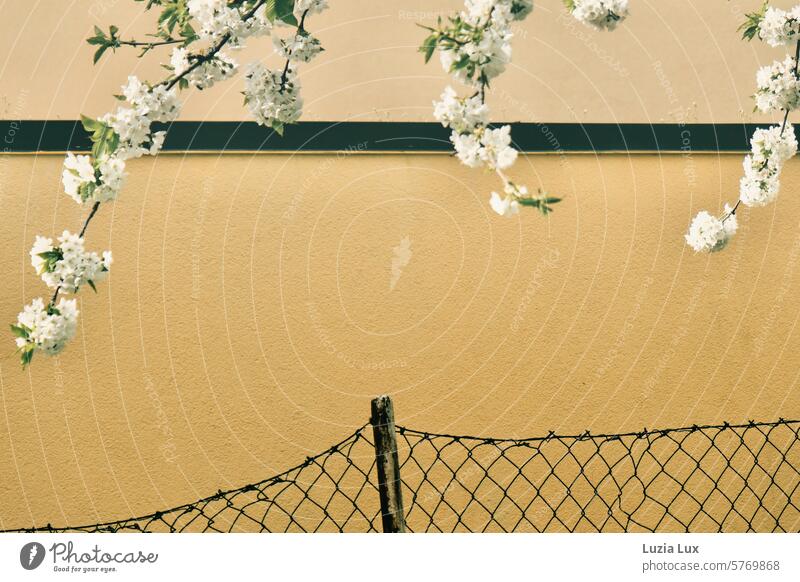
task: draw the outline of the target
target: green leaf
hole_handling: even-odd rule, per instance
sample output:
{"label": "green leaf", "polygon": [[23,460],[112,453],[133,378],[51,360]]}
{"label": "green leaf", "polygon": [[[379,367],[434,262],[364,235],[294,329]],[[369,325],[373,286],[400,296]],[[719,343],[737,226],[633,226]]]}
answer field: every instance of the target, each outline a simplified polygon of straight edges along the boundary
{"label": "green leaf", "polygon": [[742,38],[749,41],[756,37],[759,30],[760,24],[763,19],[768,6],[768,1],[764,0],[763,4],[759,10],[755,12],[745,14],[745,21],[739,26],[738,30],[742,32]]}
{"label": "green leaf", "polygon": [[433,54],[436,49],[438,42],[438,33],[433,33],[427,37],[424,41],[422,45],[419,49],[424,55],[424,60],[426,64],[429,62]]}
{"label": "green leaf", "polygon": [[294,0],[266,0],[265,7],[266,15],[271,22],[280,21],[293,26],[297,26],[298,22],[293,12],[294,8]]}
{"label": "green leaf", "polygon": [[98,48],[95,52],[93,56],[93,64],[96,64],[106,51],[109,47],[109,45],[103,45]]}
{"label": "green leaf", "polygon": [[27,345],[25,350],[24,348],[21,354],[21,362],[23,369],[28,365],[29,365],[33,357],[34,353],[33,346],[31,346],[31,349],[27,349]]}
{"label": "green leaf", "polygon": [[95,189],[96,189],[96,184],[92,182],[82,183],[78,190],[78,193],[82,201],[85,201],[91,198]]}
{"label": "green leaf", "polygon": [[12,324],[11,323],[10,327],[13,334],[15,336],[23,339],[27,339],[29,337],[29,333],[25,327],[20,325],[20,326]]}
{"label": "green leaf", "polygon": [[81,114],[81,121],[84,128],[87,132],[94,132],[104,125],[100,122]]}
{"label": "green leaf", "polygon": [[562,1],[565,6],[570,12],[574,11],[575,7],[575,1],[573,0],[562,0]]}
{"label": "green leaf", "polygon": [[97,289],[94,282],[92,280],[88,280],[87,282],[94,292],[97,293]]}

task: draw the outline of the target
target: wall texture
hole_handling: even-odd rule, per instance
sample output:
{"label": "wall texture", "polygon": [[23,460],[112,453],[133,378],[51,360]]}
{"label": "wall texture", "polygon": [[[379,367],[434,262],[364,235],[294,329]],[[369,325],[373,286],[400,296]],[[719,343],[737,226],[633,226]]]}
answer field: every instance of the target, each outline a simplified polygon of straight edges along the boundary
{"label": "wall texture", "polygon": [[[400,423],[427,430],[521,437],[556,431],[625,431],[648,427],[800,416],[796,325],[800,306],[798,163],[788,164],[778,204],[740,217],[741,230],[730,248],[717,256],[694,256],[680,237],[699,208],[717,209],[736,196],[742,156],[685,153],[680,155],[526,155],[514,169],[520,180],[566,198],[549,219],[528,211],[509,222],[493,214],[486,203],[494,177],[461,167],[447,155],[254,155],[248,154],[170,155],[133,162],[124,194],[91,224],[89,247],[114,250],[114,273],[96,294],[82,293],[79,335],[60,358],[37,357],[28,371],[20,370],[9,333],[0,343],[0,528],[90,522],[151,512],[279,472],[327,446],[366,422],[372,395],[392,393]],[[631,18],[613,35],[592,33],[565,18],[559,0],[544,0],[517,33],[514,65],[491,91],[494,119],[550,122],[715,122],[764,121],[751,113],[755,70],[784,53],[740,41],[736,28],[758,0],[709,2],[636,0]],[[347,0],[314,21],[314,29],[328,50],[302,73],[308,120],[430,120],[430,104],[447,81],[438,64],[424,65],[415,49],[424,34],[414,23],[428,23],[460,2]],[[157,78],[157,59],[138,61],[124,50],[93,67],[85,40],[94,25],[120,24],[125,35],[149,30],[138,4],[118,0],[36,1],[6,5],[0,27],[0,117],[7,119],[76,119],[79,113],[103,114],[128,73]],[[33,235],[76,227],[80,212],[60,190],[61,155],[0,156],[0,267],[5,283],[0,299],[0,323],[12,321],[23,304],[45,291],[28,264]],[[202,93],[188,93],[184,119],[243,119],[239,80]],[[271,52],[268,39],[241,60]]]}
{"label": "wall texture", "polygon": [[[740,216],[741,232],[724,254],[696,256],[680,240],[693,213],[734,197],[740,170],[741,155],[620,155],[526,156],[515,169],[518,177],[566,198],[549,219],[528,211],[509,221],[492,214],[485,202],[493,177],[463,168],[447,155],[222,155],[170,155],[132,163],[128,186],[117,204],[104,208],[89,230],[91,248],[113,247],[116,260],[110,280],[93,293],[80,294],[82,314],[78,337],[58,359],[36,358],[28,371],[20,371],[9,336],[0,366],[0,528],[85,522],[149,512],[273,474],[332,444],[367,420],[370,397],[387,391],[395,396],[399,423],[427,430],[499,436],[533,436],[548,431],[615,431],[754,418],[799,417],[797,341],[799,235],[798,165],[788,164],[780,200],[772,207]],[[61,155],[2,158],[0,268],[8,276],[0,300],[0,321],[12,321],[21,306],[44,290],[29,266],[27,253],[35,233],[56,231],[79,222],[78,209],[60,192]]]}

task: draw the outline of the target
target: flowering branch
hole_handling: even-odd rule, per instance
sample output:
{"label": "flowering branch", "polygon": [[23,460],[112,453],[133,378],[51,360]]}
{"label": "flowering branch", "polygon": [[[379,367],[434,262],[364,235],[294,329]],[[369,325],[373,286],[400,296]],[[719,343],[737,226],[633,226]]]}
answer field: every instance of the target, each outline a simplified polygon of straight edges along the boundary
{"label": "flowering branch", "polygon": [[788,121],[789,113],[800,106],[800,77],[798,66],[800,59],[800,5],[788,11],[770,7],[766,1],[759,11],[746,15],[746,21],[740,28],[744,39],[751,40],[756,37],[773,47],[795,44],[794,56],[788,53],[783,61],[776,61],[771,65],[760,68],[756,77],[757,90],[754,96],[756,109],[764,113],[783,112],[782,124],[765,129],[756,129],[751,139],[751,153],[745,157],[743,164],[744,174],[740,181],[739,198],[733,207],[725,203],[723,214],[718,218],[705,211],[699,212],[692,221],[685,237],[686,242],[697,252],[716,252],[725,248],[736,231],[738,226],[735,214],[741,204],[750,207],[766,206],[777,198],[780,188],[780,174],[784,164],[796,154],[798,145],[793,127]]}
{"label": "flowering branch", "polygon": [[[327,8],[327,0],[135,0],[147,2],[146,10],[160,6],[159,29],[153,36],[160,40],[146,41],[120,39],[117,26],[110,26],[108,35],[98,28],[86,42],[98,48],[93,56],[96,63],[108,49],[130,46],[143,48],[140,57],[156,47],[174,45],[168,68],[172,72],[167,78],[153,85],[131,76],[118,97],[127,104],[97,119],[81,116],[84,129],[91,134],[92,148],[90,155],[67,154],[62,175],[65,192],[80,205],[92,205],[77,235],[65,230],[58,240],[37,236],[30,253],[32,265],[47,286],[55,290],[49,303],[38,297],[25,307],[11,326],[23,366],[29,364],[37,350],[50,355],[59,353],[76,332],[78,311],[75,298],[67,299],[60,294],[76,294],[85,283],[97,292],[96,283],[107,276],[113,260],[108,250],[100,254],[84,250],[84,237],[90,223],[103,203],[116,199],[124,182],[126,161],[144,155],[156,155],[164,143],[165,131],[152,131],[152,123],[169,123],[177,118],[181,107],[175,90],[191,87],[203,89],[235,74],[239,64],[222,52],[223,48],[240,49],[247,38],[268,35],[276,26],[296,26],[291,39],[274,39],[275,51],[287,60],[282,73],[271,73],[260,62],[250,65],[246,83],[246,102],[259,123],[282,133],[284,125],[299,120],[302,103],[295,69],[289,62],[308,62],[322,50],[320,42],[305,30],[306,17]],[[189,53],[188,46],[198,41],[206,45],[205,49]]]}
{"label": "flowering branch", "polygon": [[[490,205],[494,211],[503,216],[518,214],[520,206],[531,206],[546,214],[552,211],[552,205],[559,202],[560,198],[549,196],[540,189],[536,195],[529,195],[526,186],[514,182],[503,172],[514,164],[519,152],[511,146],[510,126],[490,127],[486,93],[492,79],[501,74],[511,59],[511,22],[524,20],[533,9],[533,0],[466,0],[464,10],[444,21],[440,18],[435,28],[425,27],[430,33],[419,48],[427,63],[438,49],[442,67],[457,80],[475,89],[470,97],[460,98],[452,87],[447,87],[438,102],[434,102],[434,116],[443,126],[452,129],[450,138],[455,150],[455,154],[464,165],[471,167],[485,166],[499,176],[502,186],[502,194],[491,192]],[[627,0],[567,0],[566,5],[575,18],[594,28],[612,30],[628,13]]]}

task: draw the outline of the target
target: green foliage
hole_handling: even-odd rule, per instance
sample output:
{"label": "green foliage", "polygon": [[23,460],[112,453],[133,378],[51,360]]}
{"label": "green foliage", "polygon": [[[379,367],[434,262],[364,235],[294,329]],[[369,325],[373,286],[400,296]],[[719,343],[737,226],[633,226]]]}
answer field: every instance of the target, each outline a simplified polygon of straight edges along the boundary
{"label": "green foliage", "polygon": [[164,8],[158,19],[158,23],[160,28],[171,35],[176,29],[180,31],[188,24],[191,17],[188,10],[186,0],[167,0],[159,3]]}
{"label": "green foliage", "polygon": [[43,265],[44,272],[52,272],[55,268],[57,262],[63,259],[63,251],[59,248],[53,248],[55,249],[37,254],[37,255],[45,261]]}
{"label": "green foliage", "polygon": [[750,41],[757,35],[760,24],[764,17],[766,10],[768,7],[768,0],[764,0],[763,4],[759,10],[755,12],[745,14],[745,20],[738,29],[738,30],[742,32],[742,39]]}
{"label": "green foliage", "polygon": [[424,54],[425,62],[427,65],[437,47],[439,37],[437,32],[433,32],[424,40],[422,45],[417,49]]}
{"label": "green foliage", "polygon": [[119,29],[112,24],[109,28],[109,34],[104,33],[99,27],[95,26],[94,29],[95,35],[87,39],[87,43],[98,47],[94,54],[93,61],[95,65],[105,52],[110,48],[114,50],[120,46],[119,38],[117,33]]}
{"label": "green foliage", "polygon": [[96,164],[99,159],[112,154],[117,148],[119,144],[119,135],[108,125],[100,121],[81,115],[82,124],[85,130],[91,134],[91,140],[93,143],[92,154]]}
{"label": "green foliage", "polygon": [[33,357],[35,346],[33,343],[28,342],[31,330],[23,325],[17,325],[11,324],[10,326],[12,334],[16,337],[26,340],[26,344],[18,349],[20,356],[22,367],[24,368],[29,364]]}
{"label": "green foliage", "polygon": [[[472,42],[477,44],[481,42],[484,31],[482,27],[473,25],[463,20],[461,15],[450,16],[445,23],[440,17],[435,28],[420,26],[431,32],[418,49],[424,56],[426,64],[436,50],[453,51],[466,44]],[[449,72],[463,71],[468,79],[473,79],[478,71],[475,63],[470,60],[468,55],[461,55],[451,66]]]}
{"label": "green foliage", "polygon": [[575,8],[575,1],[573,0],[562,0],[563,4],[564,4],[568,11],[572,12]]}
{"label": "green foliage", "polygon": [[295,0],[266,0],[265,6],[267,18],[272,22],[280,21],[293,26],[298,26],[298,22],[294,14],[294,8]]}
{"label": "green foliage", "polygon": [[521,198],[518,199],[519,204],[536,208],[544,215],[549,214],[553,209],[551,205],[555,204],[561,201],[561,198],[547,196],[547,195],[539,189],[539,197]]}
{"label": "green foliage", "polygon": [[33,344],[27,344],[25,347],[21,348],[21,362],[23,369],[28,365],[29,365],[33,357],[35,348]]}
{"label": "green foliage", "polygon": [[22,325],[17,325],[11,324],[10,327],[13,334],[16,337],[28,340],[30,330],[26,326]]}

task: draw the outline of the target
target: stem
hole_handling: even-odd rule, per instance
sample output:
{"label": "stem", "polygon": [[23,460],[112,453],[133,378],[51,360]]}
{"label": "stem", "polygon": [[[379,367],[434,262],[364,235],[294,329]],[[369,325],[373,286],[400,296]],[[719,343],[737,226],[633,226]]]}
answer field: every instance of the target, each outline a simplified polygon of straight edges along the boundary
{"label": "stem", "polygon": [[[794,74],[795,78],[798,78],[798,68],[800,57],[800,40],[798,40],[796,44],[795,57],[795,61]],[[785,112],[782,124],[781,129],[780,135],[782,136],[788,121],[789,112],[788,108]]]}
{"label": "stem", "polygon": [[[290,65],[290,59],[287,57],[283,70],[281,77],[281,91],[283,90],[288,79],[288,73]],[[310,9],[306,9],[301,16],[301,18],[295,32],[295,36],[300,33],[304,31],[304,23],[307,15]]]}
{"label": "stem", "polygon": [[144,47],[155,48],[153,47],[168,45],[185,43],[185,39],[170,39],[168,40],[147,42],[143,41],[139,41],[131,40],[128,41],[124,40],[117,40],[117,44],[121,46]]}

